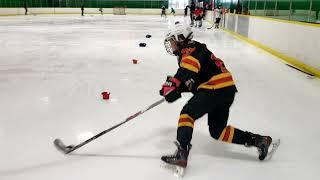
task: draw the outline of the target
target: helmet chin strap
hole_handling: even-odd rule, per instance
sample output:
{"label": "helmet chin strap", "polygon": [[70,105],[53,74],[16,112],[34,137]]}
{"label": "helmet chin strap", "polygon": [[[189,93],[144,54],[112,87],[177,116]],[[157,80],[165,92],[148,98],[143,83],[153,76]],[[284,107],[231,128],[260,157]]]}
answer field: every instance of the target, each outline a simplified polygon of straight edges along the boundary
{"label": "helmet chin strap", "polygon": [[190,32],[188,36],[184,39],[184,42],[186,42],[192,34],[194,32]]}
{"label": "helmet chin strap", "polygon": [[172,53],[176,56],[179,56],[180,54],[180,50],[183,43],[187,43],[187,41],[191,40],[189,38],[192,34],[192,32],[190,32],[188,36],[181,42],[177,42],[178,50],[176,50]]}
{"label": "helmet chin strap", "polygon": [[172,53],[176,56],[179,56],[179,52],[181,51],[179,51],[180,49],[179,45],[178,48],[179,46],[179,50],[176,50]]}
{"label": "helmet chin strap", "polygon": [[177,50],[176,50],[172,53],[176,56],[179,56],[180,54],[181,47],[183,46],[183,43],[185,43],[185,40],[181,42],[176,42],[176,46],[178,47]]}

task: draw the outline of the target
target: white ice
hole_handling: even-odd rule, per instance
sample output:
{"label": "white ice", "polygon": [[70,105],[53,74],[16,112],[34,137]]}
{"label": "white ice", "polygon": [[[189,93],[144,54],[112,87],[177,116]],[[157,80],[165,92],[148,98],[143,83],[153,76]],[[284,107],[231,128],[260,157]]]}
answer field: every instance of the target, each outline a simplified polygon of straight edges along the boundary
{"label": "white ice", "polygon": [[[176,58],[167,54],[163,45],[163,41],[168,25],[174,18],[164,19],[159,16],[126,16],[98,15],[81,17],[77,15],[20,16],[0,18],[0,180],[104,180],[108,179],[127,180],[163,180],[176,179],[171,172],[160,167],[160,157],[164,154],[173,153],[179,112],[190,96],[186,95],[173,104],[164,103],[77,150],[72,155],[63,155],[55,149],[52,142],[56,138],[60,138],[67,144],[76,144],[122,121],[126,118],[160,99],[158,92],[167,75],[173,75],[177,67]],[[229,124],[242,129],[281,138],[282,143],[271,161],[259,162],[256,149],[218,142],[211,138],[208,131],[206,116],[196,122],[192,143],[193,147],[184,179],[197,180],[221,179],[228,180],[242,180],[255,179],[264,180],[277,179],[285,180],[318,179],[320,175],[319,131],[320,119],[320,81],[289,67],[279,59],[236,38],[221,30],[206,30],[207,24],[201,29],[195,29],[195,40],[206,43],[216,56],[224,60],[235,79],[239,92],[230,111]],[[107,101],[100,96],[103,91],[111,92],[111,99]],[[142,48],[137,45],[141,42],[147,43],[147,47]],[[138,65],[132,64],[132,59],[139,59]],[[149,39],[144,38],[148,34],[153,36]],[[184,20],[178,16],[174,19]]]}

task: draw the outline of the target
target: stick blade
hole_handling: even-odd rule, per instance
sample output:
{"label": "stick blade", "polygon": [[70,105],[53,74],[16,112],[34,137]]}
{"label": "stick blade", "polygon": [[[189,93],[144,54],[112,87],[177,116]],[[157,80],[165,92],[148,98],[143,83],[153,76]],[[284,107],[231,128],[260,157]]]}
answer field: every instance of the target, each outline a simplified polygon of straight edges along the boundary
{"label": "stick blade", "polygon": [[214,25],[214,23],[212,26],[207,28],[208,29],[212,29]]}
{"label": "stick blade", "polygon": [[53,143],[55,144],[53,145],[57,148],[56,149],[65,154],[69,153],[70,151],[73,147],[74,146],[65,146],[63,142],[61,142],[63,141],[59,139],[55,139]]}

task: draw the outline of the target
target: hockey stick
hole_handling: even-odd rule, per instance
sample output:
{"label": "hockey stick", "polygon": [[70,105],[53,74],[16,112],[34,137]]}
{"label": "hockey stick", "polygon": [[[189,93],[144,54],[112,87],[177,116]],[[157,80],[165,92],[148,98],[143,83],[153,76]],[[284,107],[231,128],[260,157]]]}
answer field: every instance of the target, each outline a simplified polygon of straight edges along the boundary
{"label": "hockey stick", "polygon": [[67,154],[77,149],[94,140],[103,135],[120,126],[142,114],[147,111],[160,104],[165,101],[165,98],[163,98],[152,104],[143,110],[141,110],[138,112],[126,118],[127,119],[117,124],[110,128],[105,130],[94,136],[75,146],[71,145],[67,146],[59,139],[55,139],[54,142],[55,147],[60,151],[66,154]]}
{"label": "hockey stick", "polygon": [[213,28],[215,24],[211,25],[213,26],[206,28],[208,29],[212,29]]}

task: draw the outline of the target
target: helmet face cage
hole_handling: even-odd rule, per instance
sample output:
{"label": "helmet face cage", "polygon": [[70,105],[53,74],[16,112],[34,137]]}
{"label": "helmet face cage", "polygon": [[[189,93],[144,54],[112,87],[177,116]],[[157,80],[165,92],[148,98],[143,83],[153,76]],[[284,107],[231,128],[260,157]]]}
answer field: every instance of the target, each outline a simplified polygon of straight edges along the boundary
{"label": "helmet face cage", "polygon": [[166,36],[164,43],[164,45],[168,54],[176,56],[178,52],[177,53],[178,49],[174,49],[172,48],[173,42],[176,43],[175,46],[179,46],[178,47],[184,43],[188,40],[190,40],[193,38],[193,34],[190,27],[187,27],[183,25],[178,22],[176,22],[175,25],[175,27],[170,30],[170,31]]}
{"label": "helmet face cage", "polygon": [[166,50],[168,53],[169,54],[175,56],[175,53],[173,49],[172,48],[171,42],[176,40],[175,39],[172,35],[171,37],[166,38],[164,42],[164,47],[165,45]]}

